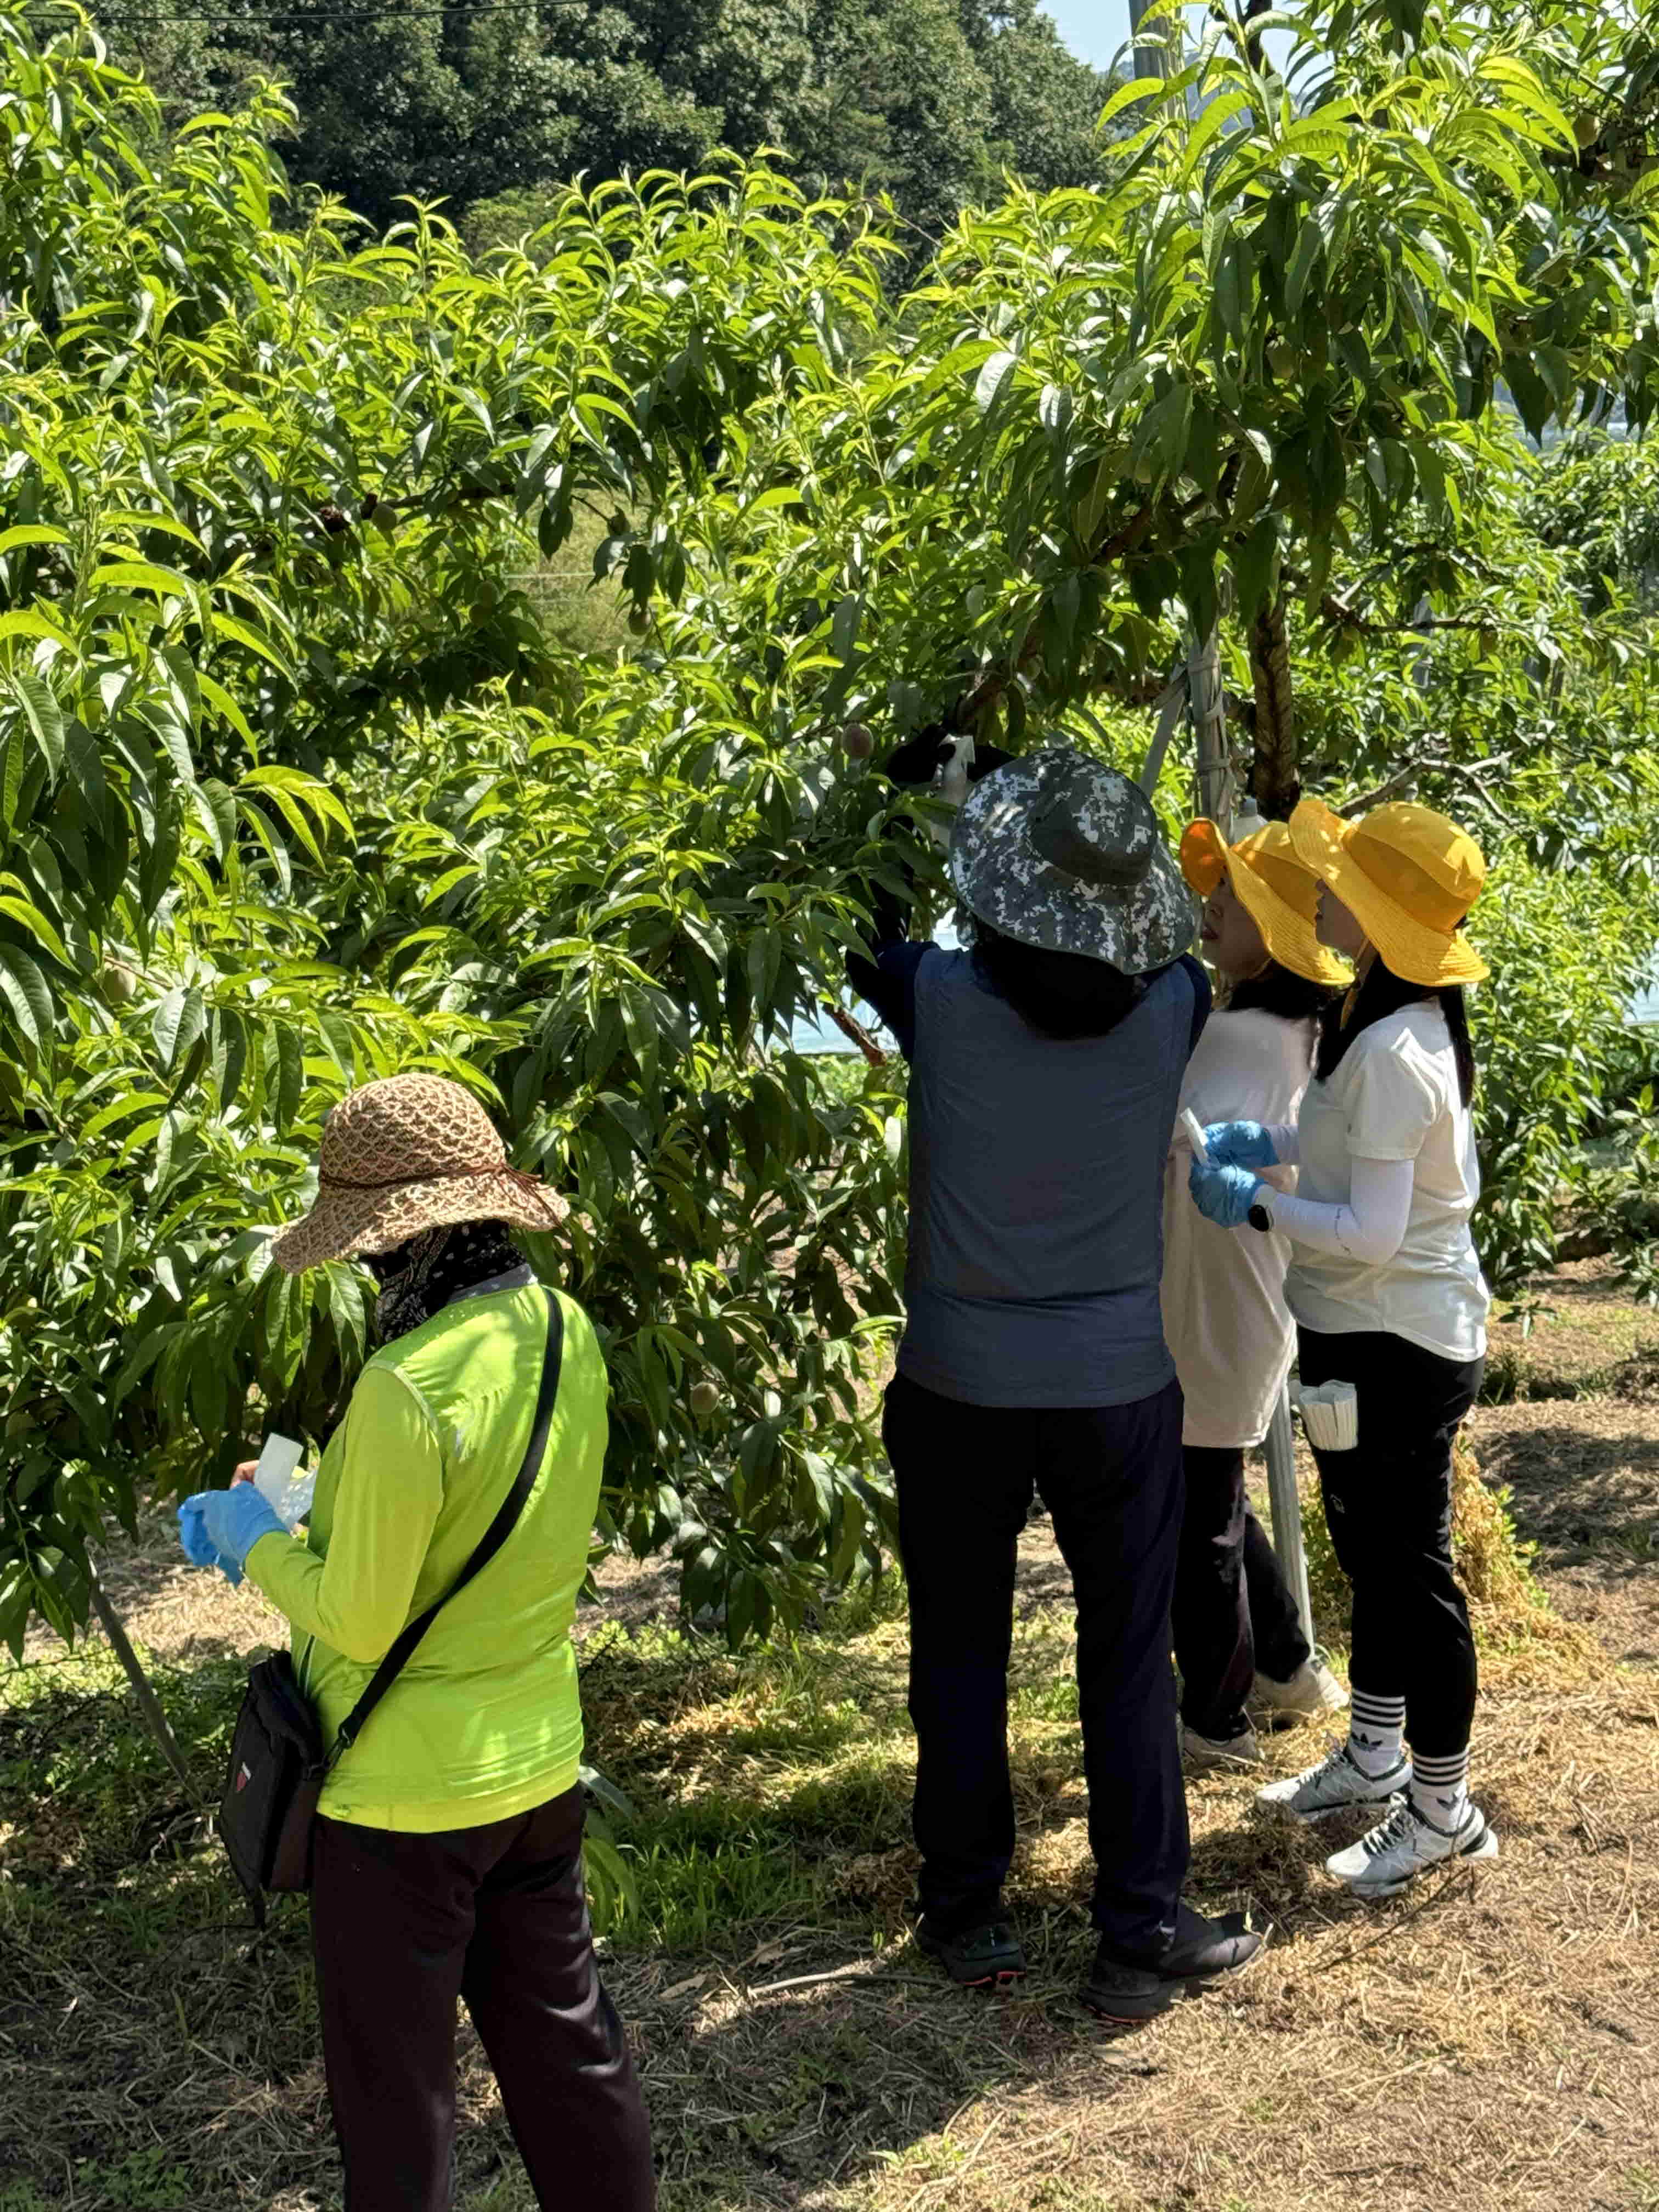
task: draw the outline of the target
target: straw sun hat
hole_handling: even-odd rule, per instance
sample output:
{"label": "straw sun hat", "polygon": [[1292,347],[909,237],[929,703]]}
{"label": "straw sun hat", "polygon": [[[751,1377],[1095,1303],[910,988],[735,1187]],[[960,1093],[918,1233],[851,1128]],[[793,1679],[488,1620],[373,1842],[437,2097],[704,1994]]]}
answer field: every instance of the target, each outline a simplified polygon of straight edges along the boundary
{"label": "straw sun hat", "polygon": [[1187,883],[1200,898],[1210,898],[1224,878],[1257,927],[1271,959],[1292,973],[1321,984],[1340,988],[1352,981],[1349,964],[1317,941],[1316,921],[1321,885],[1297,854],[1287,826],[1280,822],[1262,823],[1229,848],[1215,822],[1202,818],[1189,824],[1181,842],[1180,860]]}
{"label": "straw sun hat", "polygon": [[1349,823],[1317,799],[1305,799],[1291,817],[1291,835],[1298,857],[1352,914],[1389,969],[1406,981],[1428,988],[1480,981],[1490,970],[1458,928],[1485,882],[1486,865],[1475,841],[1438,811],[1411,801],[1385,804]]}
{"label": "straw sun hat", "polygon": [[564,1218],[568,1207],[536,1178],[508,1165],[502,1141],[478,1102],[459,1084],[432,1075],[410,1073],[371,1083],[346,1096],[325,1122],[319,1149],[318,1197],[309,1213],[276,1239],[271,1255],[290,1274],[331,1260],[389,1251],[424,1230],[465,1222],[496,1219],[529,1230],[550,1230]]}

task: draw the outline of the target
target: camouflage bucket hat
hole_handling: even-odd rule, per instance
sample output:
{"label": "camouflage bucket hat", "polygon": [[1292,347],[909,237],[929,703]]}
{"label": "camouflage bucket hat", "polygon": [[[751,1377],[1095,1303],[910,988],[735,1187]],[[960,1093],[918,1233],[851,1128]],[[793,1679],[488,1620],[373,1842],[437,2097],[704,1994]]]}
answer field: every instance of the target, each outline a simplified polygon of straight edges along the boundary
{"label": "camouflage bucket hat", "polygon": [[1124,775],[1070,749],[1052,748],[1016,759],[975,786],[957,818],[950,866],[957,894],[972,915],[1017,942],[1097,958],[1130,975],[1161,968],[1192,945],[1198,914],[1147,796]]}

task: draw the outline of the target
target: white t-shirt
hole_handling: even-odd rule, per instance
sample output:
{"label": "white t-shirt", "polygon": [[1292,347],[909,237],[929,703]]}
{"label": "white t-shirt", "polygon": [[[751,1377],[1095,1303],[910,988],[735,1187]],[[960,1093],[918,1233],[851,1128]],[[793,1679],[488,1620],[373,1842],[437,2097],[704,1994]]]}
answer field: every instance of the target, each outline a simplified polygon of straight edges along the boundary
{"label": "white t-shirt", "polygon": [[[1187,1188],[1190,1153],[1183,1141],[1171,1148],[1165,1172],[1162,1297],[1164,1333],[1185,1398],[1183,1443],[1225,1449],[1259,1443],[1265,1435],[1293,1357],[1294,1328],[1285,1301],[1284,1281],[1292,1248],[1282,1234],[1223,1229],[1200,1215]],[[1179,1100],[1203,1123],[1244,1119],[1268,1124],[1293,1123],[1310,1073],[1315,1043],[1315,1024],[1251,1009],[1212,1014],[1188,1065]],[[1267,1180],[1285,1191],[1297,1188],[1294,1169],[1267,1170]]]}
{"label": "white t-shirt", "polygon": [[1350,1202],[1353,1158],[1413,1163],[1413,1193],[1404,1240],[1392,1259],[1375,1266],[1297,1246],[1285,1285],[1291,1312],[1303,1326],[1325,1333],[1389,1332],[1449,1359],[1463,1363],[1484,1356],[1489,1297],[1468,1225],[1480,1189],[1471,1116],[1461,1100],[1454,1052],[1444,1016],[1437,1004],[1424,1000],[1376,1023],[1353,1041],[1330,1079],[1310,1084],[1298,1115],[1299,1198],[1331,1206]]}

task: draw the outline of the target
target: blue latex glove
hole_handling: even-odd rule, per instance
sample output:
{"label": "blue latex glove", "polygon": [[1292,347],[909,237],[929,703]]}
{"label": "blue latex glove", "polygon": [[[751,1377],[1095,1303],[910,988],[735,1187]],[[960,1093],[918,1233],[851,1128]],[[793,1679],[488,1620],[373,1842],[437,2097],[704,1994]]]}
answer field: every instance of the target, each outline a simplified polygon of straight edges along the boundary
{"label": "blue latex glove", "polygon": [[239,1483],[226,1490],[198,1493],[185,1501],[179,1511],[181,1545],[194,1565],[216,1565],[234,1585],[240,1584],[247,1553],[264,1535],[273,1533],[289,1534],[283,1522],[252,1483]]}
{"label": "blue latex glove", "polygon": [[[203,1508],[206,1494],[197,1494],[186,1499],[177,1510],[181,1547],[190,1564],[197,1568],[209,1568],[223,1565],[207,1535]],[[232,1578],[240,1581],[240,1571]]]}
{"label": "blue latex glove", "polygon": [[1261,1123],[1249,1121],[1232,1121],[1207,1125],[1204,1131],[1206,1146],[1213,1165],[1262,1168],[1279,1164],[1269,1131]]}
{"label": "blue latex glove", "polygon": [[1194,1155],[1189,1169],[1189,1191],[1200,1212],[1209,1220],[1229,1229],[1243,1225],[1258,1192],[1265,1188],[1257,1176],[1246,1168],[1230,1164],[1218,1166],[1201,1162]]}

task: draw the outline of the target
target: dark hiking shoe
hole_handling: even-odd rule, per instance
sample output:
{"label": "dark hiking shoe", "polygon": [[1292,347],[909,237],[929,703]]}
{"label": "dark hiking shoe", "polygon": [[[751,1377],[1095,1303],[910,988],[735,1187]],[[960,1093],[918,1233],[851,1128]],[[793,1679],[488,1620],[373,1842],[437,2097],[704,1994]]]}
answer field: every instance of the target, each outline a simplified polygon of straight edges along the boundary
{"label": "dark hiking shoe", "polygon": [[1155,1965],[1126,1957],[1103,1938],[1082,1996],[1085,2005],[1107,2021],[1127,2026],[1158,2017],[1184,1995],[1198,1993],[1209,1984],[1246,1966],[1261,1950],[1263,1938],[1247,1927],[1243,1914],[1229,1914],[1208,1920],[1184,1905],[1180,1905],[1176,1941]]}
{"label": "dark hiking shoe", "polygon": [[940,1962],[956,1984],[964,1987],[1003,1986],[1023,1978],[1027,1971],[1024,1952],[1012,1928],[1003,1921],[983,1923],[947,1933],[935,1929],[926,1914],[915,1923],[915,1939],[919,1948]]}

